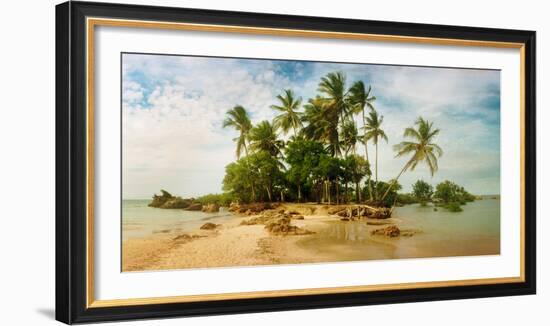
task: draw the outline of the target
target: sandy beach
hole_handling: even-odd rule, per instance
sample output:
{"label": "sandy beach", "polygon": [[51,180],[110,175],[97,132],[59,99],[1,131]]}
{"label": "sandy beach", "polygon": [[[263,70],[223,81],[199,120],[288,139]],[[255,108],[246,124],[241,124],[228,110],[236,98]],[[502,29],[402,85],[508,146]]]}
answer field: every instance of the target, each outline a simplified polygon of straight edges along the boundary
{"label": "sandy beach", "polygon": [[[492,239],[485,241],[481,239],[475,243],[450,239],[443,242],[434,237],[417,225],[412,225],[396,216],[386,219],[365,219],[357,221],[342,221],[341,217],[329,214],[328,210],[334,206],[310,204],[283,204],[276,209],[295,213],[298,218],[290,220],[292,225],[312,233],[301,235],[279,235],[269,232],[263,224],[243,225],[243,221],[249,221],[262,215],[261,213],[248,215],[234,214],[222,219],[213,218],[209,221],[217,226],[211,230],[199,229],[183,232],[179,229],[164,229],[144,237],[130,238],[123,241],[122,271],[127,272],[132,271],[241,266],[349,261],[381,259],[432,257],[489,254],[499,254],[499,242]],[[401,235],[396,237],[370,234],[375,230],[385,229],[389,226],[395,226],[401,230]]]}

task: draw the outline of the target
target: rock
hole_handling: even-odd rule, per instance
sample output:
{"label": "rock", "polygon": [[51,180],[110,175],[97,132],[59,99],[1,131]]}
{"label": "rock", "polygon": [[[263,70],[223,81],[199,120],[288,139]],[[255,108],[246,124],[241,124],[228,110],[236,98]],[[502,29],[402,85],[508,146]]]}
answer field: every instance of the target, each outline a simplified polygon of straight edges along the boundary
{"label": "rock", "polygon": [[150,207],[170,209],[179,209],[186,208],[194,202],[193,198],[188,199],[184,199],[180,197],[173,196],[168,192],[164,190],[161,190],[161,195],[153,195],[153,201],[147,205]]}
{"label": "rock", "polygon": [[232,203],[229,208],[229,211],[241,214],[248,215],[255,215],[259,213],[262,213],[263,211],[273,209],[277,207],[277,204],[265,203],[238,204],[234,204]]}
{"label": "rock", "polygon": [[214,213],[219,212],[220,206],[216,204],[207,204],[202,207],[202,211],[205,212],[210,213]]}
{"label": "rock", "polygon": [[183,199],[180,197],[175,197],[171,199],[170,199],[163,204],[160,208],[171,209],[184,209],[188,207],[192,204],[193,199]]}
{"label": "rock", "polygon": [[161,190],[161,194],[160,196],[155,194],[153,196],[153,200],[152,202],[148,204],[148,206],[153,207],[161,207],[164,203],[170,199],[174,198],[170,193],[162,189]]}
{"label": "rock", "polygon": [[240,204],[236,202],[231,202],[229,207],[228,210],[228,211],[232,212],[236,212],[240,210]]}
{"label": "rock", "polygon": [[397,226],[393,225],[392,225],[385,228],[378,229],[371,231],[371,235],[382,235],[390,237],[397,237],[399,236],[401,232],[399,228]]}
{"label": "rock", "polygon": [[204,224],[200,227],[200,229],[205,230],[213,230],[215,229],[220,225],[216,224],[213,223],[208,222]]}
{"label": "rock", "polygon": [[304,235],[313,234],[314,232],[300,228],[290,224],[291,220],[289,216],[284,216],[272,222],[268,223],[265,227],[271,234],[278,235]]}
{"label": "rock", "polygon": [[202,209],[202,204],[198,203],[192,203],[194,204],[190,204],[187,208],[186,206],[185,210],[192,211],[201,211]]}
{"label": "rock", "polygon": [[295,220],[304,220],[304,216],[302,215],[292,215],[291,218]]}
{"label": "rock", "polygon": [[339,220],[344,221],[350,221],[350,218],[344,217],[343,217]]}

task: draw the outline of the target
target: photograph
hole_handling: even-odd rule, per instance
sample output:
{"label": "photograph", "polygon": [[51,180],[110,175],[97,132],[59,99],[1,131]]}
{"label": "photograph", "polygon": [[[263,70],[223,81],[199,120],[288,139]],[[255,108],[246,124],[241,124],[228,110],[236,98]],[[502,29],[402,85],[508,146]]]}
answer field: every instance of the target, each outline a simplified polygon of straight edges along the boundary
{"label": "photograph", "polygon": [[413,66],[363,62],[329,62],[255,58],[218,57],[124,52],[121,56],[121,272],[129,272],[246,266],[347,262],[377,260],[493,255],[500,255],[501,131],[501,71],[497,69],[477,69],[462,67]]}

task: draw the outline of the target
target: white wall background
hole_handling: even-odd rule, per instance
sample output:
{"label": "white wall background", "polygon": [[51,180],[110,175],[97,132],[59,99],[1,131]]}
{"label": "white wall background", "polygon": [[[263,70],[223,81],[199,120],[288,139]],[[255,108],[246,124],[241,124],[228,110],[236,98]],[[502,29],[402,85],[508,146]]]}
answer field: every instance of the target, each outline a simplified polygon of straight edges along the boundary
{"label": "white wall background", "polygon": [[[0,202],[2,206],[0,215],[0,325],[55,325],[54,316],[54,169],[55,165],[54,80],[54,5],[60,1],[29,0],[5,2],[0,13]],[[538,167],[550,164],[549,151],[543,151],[543,140],[549,138],[550,113],[546,109],[550,104],[550,98],[545,91],[550,85],[548,66],[550,62],[550,23],[544,1],[484,1],[474,0],[448,1],[364,1],[342,0],[334,2],[283,0],[271,1],[222,0],[184,1],[171,0],[127,1],[109,1],[215,9],[382,20],[537,30],[538,81]],[[549,259],[546,251],[550,250],[550,238],[542,238],[546,225],[544,217],[550,214],[550,206],[543,201],[550,196],[550,189],[541,187],[542,182],[550,181],[548,170],[539,169],[538,174],[538,239],[538,295],[532,296],[450,301],[302,311],[210,317],[185,319],[187,325],[214,325],[238,323],[242,325],[291,325],[300,322],[332,325],[344,322],[425,325],[513,325],[524,324],[541,325],[547,323],[549,318],[544,309],[550,301],[550,284],[547,280]],[[181,319],[127,322],[123,325],[175,325],[183,323]]]}

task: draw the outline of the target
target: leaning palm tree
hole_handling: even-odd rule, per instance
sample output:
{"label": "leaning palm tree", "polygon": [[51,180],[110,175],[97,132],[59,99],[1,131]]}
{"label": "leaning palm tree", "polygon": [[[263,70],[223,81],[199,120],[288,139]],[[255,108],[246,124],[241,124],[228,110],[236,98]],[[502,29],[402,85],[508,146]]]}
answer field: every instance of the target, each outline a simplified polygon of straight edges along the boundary
{"label": "leaning palm tree", "polygon": [[416,120],[415,124],[418,128],[410,127],[406,128],[404,132],[404,137],[413,139],[410,141],[404,141],[394,146],[394,148],[397,152],[396,158],[412,153],[412,157],[407,162],[396,178],[392,180],[381,200],[385,198],[391,189],[397,182],[400,177],[407,169],[414,170],[417,165],[422,162],[426,163],[432,176],[438,169],[438,163],[437,159],[443,155],[443,150],[434,141],[435,137],[439,134],[440,129],[433,129],[433,123],[423,119],[421,116]]}
{"label": "leaning palm tree", "polygon": [[339,137],[338,132],[339,122],[344,120],[344,119],[349,113],[349,107],[347,99],[348,93],[346,89],[346,76],[341,72],[332,72],[321,78],[321,81],[318,86],[318,91],[323,94],[323,115],[325,120],[329,122],[329,139],[332,150],[333,156],[340,156],[341,154],[339,143]]}
{"label": "leaning palm tree", "polygon": [[356,145],[359,141],[359,137],[357,129],[354,120],[348,120],[343,123],[341,130],[341,140],[345,153],[345,157],[351,152],[354,156],[356,153]]}
{"label": "leaning palm tree", "polygon": [[267,152],[274,157],[278,157],[281,153],[281,149],[284,145],[283,141],[279,139],[275,129],[273,125],[267,121],[262,121],[256,126],[251,129],[250,132],[249,138],[251,142],[250,145],[251,150],[256,152],[263,151]]}
{"label": "leaning palm tree", "polygon": [[[226,113],[227,117],[223,123],[223,128],[229,127],[233,127],[239,132],[239,136],[233,139],[237,143],[236,154],[238,160],[241,156],[243,149],[247,157],[248,153],[247,141],[250,132],[252,128],[252,124],[249,117],[247,112],[243,106],[237,105]],[[252,181],[248,175],[248,182],[250,183],[252,198],[255,199],[255,188],[253,180]],[[247,163],[248,170],[250,168]]]}
{"label": "leaning palm tree", "polygon": [[365,131],[364,137],[367,141],[372,140],[375,146],[375,180],[376,184],[375,189],[375,197],[377,200],[378,194],[378,142],[380,138],[388,142],[388,138],[384,131],[381,127],[383,120],[383,116],[378,116],[377,110],[371,110],[366,120]]}
{"label": "leaning palm tree", "polygon": [[[374,111],[373,103],[376,99],[376,97],[370,95],[371,91],[371,86],[369,85],[368,89],[365,88],[365,84],[361,81],[356,81],[350,89],[349,102],[352,109],[353,114],[361,113],[362,117],[363,129],[365,129],[366,122],[365,107],[367,107]],[[362,143],[363,143],[365,150],[365,160],[369,163],[368,149],[366,135],[363,135]],[[370,198],[372,201],[372,191],[371,180],[369,177],[368,183]]]}
{"label": "leaning palm tree", "polygon": [[286,89],[283,94],[277,96],[277,99],[280,101],[281,105],[271,105],[271,108],[277,111],[282,112],[274,118],[274,125],[279,128],[286,134],[291,128],[293,131],[294,137],[297,137],[297,130],[302,126],[301,117],[302,112],[298,112],[302,101],[301,97],[296,98],[296,97],[292,90]]}
{"label": "leaning palm tree", "polygon": [[241,156],[243,149],[246,156],[248,156],[247,139],[252,128],[252,124],[250,120],[247,112],[244,107],[239,105],[226,112],[227,117],[223,123],[223,128],[229,127],[233,127],[239,132],[239,136],[233,139],[237,143],[236,154],[238,160]]}

